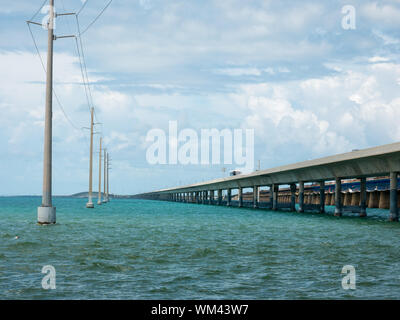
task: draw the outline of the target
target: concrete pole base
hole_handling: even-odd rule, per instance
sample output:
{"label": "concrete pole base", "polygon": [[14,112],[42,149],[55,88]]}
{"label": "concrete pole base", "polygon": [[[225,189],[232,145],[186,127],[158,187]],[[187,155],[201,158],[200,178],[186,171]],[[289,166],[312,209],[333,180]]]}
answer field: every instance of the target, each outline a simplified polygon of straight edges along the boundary
{"label": "concrete pole base", "polygon": [[100,205],[102,204],[102,201],[98,201],[97,204]]}
{"label": "concrete pole base", "polygon": [[55,224],[56,222],[56,208],[54,207],[45,207],[41,206],[39,207],[38,208],[38,223],[41,224]]}
{"label": "concrete pole base", "polygon": [[94,208],[94,204],[91,202],[89,202],[86,204],[86,208]]}

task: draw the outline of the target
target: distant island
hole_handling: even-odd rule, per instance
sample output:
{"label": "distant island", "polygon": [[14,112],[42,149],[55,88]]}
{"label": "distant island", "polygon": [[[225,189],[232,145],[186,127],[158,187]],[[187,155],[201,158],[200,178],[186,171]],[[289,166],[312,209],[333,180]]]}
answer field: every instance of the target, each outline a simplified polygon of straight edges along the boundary
{"label": "distant island", "polygon": [[[74,194],[65,196],[61,196],[59,197],[64,197],[83,198],[88,198],[88,193],[87,191],[85,192],[76,193]],[[123,195],[109,194],[109,198],[124,198],[128,199],[133,198],[135,197],[132,195]],[[92,197],[94,198],[98,198],[98,192],[92,192]],[[103,199],[105,195],[105,194],[102,191],[101,195]]]}

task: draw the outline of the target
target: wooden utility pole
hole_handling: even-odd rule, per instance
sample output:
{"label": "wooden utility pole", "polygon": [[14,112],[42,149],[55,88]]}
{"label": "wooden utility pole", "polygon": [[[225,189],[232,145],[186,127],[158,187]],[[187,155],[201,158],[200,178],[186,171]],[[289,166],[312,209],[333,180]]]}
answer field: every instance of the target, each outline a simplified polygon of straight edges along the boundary
{"label": "wooden utility pole", "polygon": [[45,119],[44,142],[43,177],[43,183],[42,204],[38,209],[38,224],[52,224],[56,223],[56,208],[52,206],[52,101],[53,87],[52,89],[53,81],[53,52],[54,30],[54,20],[55,16],[54,9],[54,0],[49,0],[50,8],[48,27],[48,51],[47,58],[46,81],[46,96]]}
{"label": "wooden utility pole", "polygon": [[92,179],[93,159],[93,136],[94,118],[93,120],[94,114],[94,109],[92,106],[91,111],[91,121],[90,132],[90,153],[89,162],[90,160],[89,169],[89,186],[88,199],[88,203],[86,204],[86,208],[94,208],[94,206],[92,200]]}

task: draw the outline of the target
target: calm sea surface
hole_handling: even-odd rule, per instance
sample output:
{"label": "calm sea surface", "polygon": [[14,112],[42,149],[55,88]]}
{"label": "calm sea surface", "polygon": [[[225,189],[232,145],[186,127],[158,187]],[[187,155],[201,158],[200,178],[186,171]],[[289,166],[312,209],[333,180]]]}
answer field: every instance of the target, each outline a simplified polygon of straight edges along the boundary
{"label": "calm sea surface", "polygon": [[[84,208],[87,199],[55,198],[54,203],[57,208],[57,224],[53,226],[40,226],[36,224],[36,208],[42,200],[37,197],[1,197],[0,205],[0,299],[338,299],[400,299],[400,224],[387,222],[388,211],[382,210],[369,210],[370,217],[363,219],[349,215],[337,219],[329,214],[277,212],[190,204],[134,200],[115,200],[91,210]],[[356,270],[356,290],[343,290],[341,269],[345,265],[353,265]],[[56,270],[56,290],[42,290],[42,268],[51,264]]]}

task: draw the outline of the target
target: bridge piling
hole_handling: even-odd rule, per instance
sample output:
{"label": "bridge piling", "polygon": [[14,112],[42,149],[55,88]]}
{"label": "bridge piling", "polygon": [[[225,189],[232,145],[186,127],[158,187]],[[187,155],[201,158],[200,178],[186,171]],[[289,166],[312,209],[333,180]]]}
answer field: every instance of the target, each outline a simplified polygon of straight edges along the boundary
{"label": "bridge piling", "polygon": [[321,181],[320,184],[320,190],[319,203],[320,207],[319,212],[321,213],[325,213],[325,181]]}
{"label": "bridge piling", "polygon": [[238,189],[238,207],[243,207],[243,189],[244,188],[240,187]]}
{"label": "bridge piling", "polygon": [[304,211],[304,183],[305,182],[301,181],[299,183],[299,212],[303,213]]}
{"label": "bridge piling", "polygon": [[278,199],[279,189],[279,185],[275,184],[273,184],[272,187],[271,192],[272,190],[272,210],[276,211],[278,208]]}
{"label": "bridge piling", "polygon": [[292,183],[290,186],[291,195],[290,196],[290,202],[291,204],[290,209],[292,212],[296,211],[296,206],[295,208],[296,202],[296,184]]}
{"label": "bridge piling", "polygon": [[396,172],[391,172],[390,175],[390,216],[389,220],[392,221],[397,221],[399,220],[398,213],[398,196],[397,192],[398,184],[398,173]]}
{"label": "bridge piling", "polygon": [[335,193],[335,213],[334,215],[338,217],[342,216],[342,204],[341,197],[342,199],[341,190],[341,180],[340,178],[336,178]]}
{"label": "bridge piling", "polygon": [[253,208],[258,208],[259,196],[259,187],[257,186],[253,186]]}
{"label": "bridge piling", "polygon": [[361,209],[360,213],[360,217],[366,217],[367,215],[366,211],[367,205],[367,192],[366,183],[366,179],[365,177],[360,179],[360,205]]}

